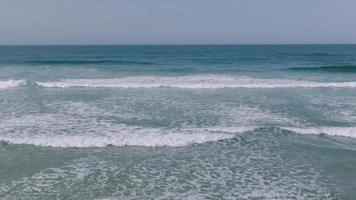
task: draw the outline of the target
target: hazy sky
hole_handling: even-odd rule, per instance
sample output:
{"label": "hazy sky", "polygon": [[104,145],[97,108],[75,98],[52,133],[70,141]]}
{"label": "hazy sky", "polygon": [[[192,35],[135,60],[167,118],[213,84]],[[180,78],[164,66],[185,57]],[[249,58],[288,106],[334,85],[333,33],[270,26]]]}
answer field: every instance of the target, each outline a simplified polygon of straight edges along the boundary
{"label": "hazy sky", "polygon": [[157,43],[161,44],[210,43],[232,43],[236,44],[245,43],[356,43],[356,0],[0,0],[0,44],[150,44]]}

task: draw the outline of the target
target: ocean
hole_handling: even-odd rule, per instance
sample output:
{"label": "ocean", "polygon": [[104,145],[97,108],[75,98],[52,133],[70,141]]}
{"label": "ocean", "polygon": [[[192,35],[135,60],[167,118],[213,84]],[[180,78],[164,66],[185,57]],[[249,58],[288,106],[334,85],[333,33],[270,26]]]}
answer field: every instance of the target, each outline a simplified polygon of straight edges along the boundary
{"label": "ocean", "polygon": [[356,200],[356,45],[142,45],[122,46],[0,46],[0,200],[105,200],[128,199],[246,199]]}

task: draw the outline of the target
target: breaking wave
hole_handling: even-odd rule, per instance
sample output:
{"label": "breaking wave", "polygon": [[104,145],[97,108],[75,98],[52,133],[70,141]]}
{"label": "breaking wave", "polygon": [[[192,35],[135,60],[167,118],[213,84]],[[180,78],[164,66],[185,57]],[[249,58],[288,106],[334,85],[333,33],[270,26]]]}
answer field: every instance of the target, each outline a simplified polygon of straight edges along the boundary
{"label": "breaking wave", "polygon": [[[1,135],[0,140],[13,144],[22,144],[48,147],[71,148],[82,148],[116,146],[129,146],[152,147],[182,147],[194,144],[200,144],[235,138],[236,134],[255,130],[259,127],[222,127],[198,128],[175,130],[167,130],[150,128],[146,129],[141,129],[137,127],[129,127],[125,126],[115,132],[107,131],[102,134],[81,134],[77,135],[63,134],[56,134],[49,132],[42,134],[31,134],[27,133],[9,134]],[[287,130],[299,134],[317,135],[324,134],[332,136],[338,136],[356,138],[356,127],[310,127],[306,128],[282,127],[283,130]]]}
{"label": "breaking wave", "polygon": [[0,80],[0,89],[6,89],[10,88],[17,87],[26,83],[26,81],[24,80],[5,80],[7,81]]}
{"label": "breaking wave", "polygon": [[300,128],[286,127],[281,128],[283,129],[302,134],[311,134],[315,135],[324,134],[332,136],[339,136],[356,138],[356,127],[316,127]]}
{"label": "breaking wave", "polygon": [[175,130],[167,130],[155,128],[145,128],[126,126],[121,125],[120,127],[116,127],[111,130],[102,129],[99,134],[95,133],[67,134],[64,133],[58,134],[51,132],[47,132],[36,134],[30,132],[7,134],[0,135],[0,140],[13,144],[24,144],[49,147],[59,147],[63,148],[74,147],[80,148],[91,147],[122,146],[160,147],[168,146],[169,147],[182,147],[194,144],[199,144],[234,138],[238,132],[239,133],[254,130],[256,127],[233,127],[235,128],[225,127],[198,128]]}
{"label": "breaking wave", "polygon": [[[356,88],[356,81],[346,82],[320,82],[285,79],[267,79],[253,78],[245,76],[212,75],[196,75],[194,76],[136,76],[108,79],[65,79],[53,81],[35,81],[36,85],[47,88],[70,88],[74,87],[95,88],[153,88],[166,87],[188,89],[210,89],[233,88],[259,88],[263,89],[284,88]],[[0,82],[0,89],[4,89],[27,85],[26,80],[4,80]]]}
{"label": "breaking wave", "polygon": [[66,79],[55,81],[38,81],[35,83],[42,87],[55,88],[86,87],[95,88],[147,88],[168,87],[194,89],[207,89],[230,88],[294,88],[298,87],[305,88],[317,88],[340,87],[352,88],[356,87],[356,82],[318,82],[297,80],[279,79],[261,79],[242,76],[207,75],[203,76],[198,75],[194,76],[180,76],[174,77],[146,76],[136,76],[111,79]]}

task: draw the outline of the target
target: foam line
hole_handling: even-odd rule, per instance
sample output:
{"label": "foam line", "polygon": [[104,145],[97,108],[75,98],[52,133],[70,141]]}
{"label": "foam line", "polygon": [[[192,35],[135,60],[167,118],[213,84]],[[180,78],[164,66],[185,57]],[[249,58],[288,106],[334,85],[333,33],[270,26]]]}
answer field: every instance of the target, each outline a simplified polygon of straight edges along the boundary
{"label": "foam line", "polygon": [[7,81],[0,80],[0,89],[5,89],[17,87],[21,85],[25,84],[25,80],[5,80]]}
{"label": "foam line", "polygon": [[320,134],[324,134],[332,136],[339,136],[356,138],[356,127],[315,127],[303,128],[283,127],[282,129],[302,134],[312,134],[316,135]]}
{"label": "foam line", "polygon": [[38,81],[35,83],[42,87],[53,88],[65,88],[78,87],[101,88],[147,88],[168,87],[194,89],[207,89],[230,88],[295,88],[299,87],[304,88],[331,88],[333,87],[356,88],[356,82],[317,82],[297,80],[279,79],[261,79],[242,76],[212,75],[196,75],[194,76],[178,76],[174,77],[150,76],[136,76],[111,79],[66,79],[55,81]]}
{"label": "foam line", "polygon": [[39,146],[54,147],[76,147],[80,148],[89,147],[104,147],[109,145],[118,146],[132,146],[155,147],[169,146],[170,147],[181,147],[193,144],[199,144],[233,138],[238,133],[253,130],[255,127],[247,127],[225,128],[224,127],[206,128],[186,129],[171,131],[167,131],[159,129],[136,129],[131,127],[127,127],[116,132],[109,132],[100,134],[95,134],[95,135],[83,133],[79,135],[54,134],[50,132],[43,134],[35,135],[37,134],[21,133],[0,135],[0,140],[8,142],[12,144],[27,144]]}

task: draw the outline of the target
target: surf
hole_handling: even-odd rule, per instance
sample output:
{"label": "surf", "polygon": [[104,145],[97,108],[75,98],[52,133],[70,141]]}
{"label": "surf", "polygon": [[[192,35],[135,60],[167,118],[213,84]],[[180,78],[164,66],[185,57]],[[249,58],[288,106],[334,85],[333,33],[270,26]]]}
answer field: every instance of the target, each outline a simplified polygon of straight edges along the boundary
{"label": "surf", "polygon": [[282,127],[282,129],[290,131],[301,134],[312,135],[321,135],[323,134],[331,136],[339,136],[343,137],[356,138],[356,127],[305,127],[301,128],[295,127]]}
{"label": "surf", "polygon": [[0,80],[0,89],[7,89],[16,87],[26,84],[26,81],[24,80],[15,80],[9,79],[11,80]]}
{"label": "surf", "polygon": [[103,147],[112,146],[129,146],[152,147],[183,147],[195,144],[200,144],[230,139],[236,136],[236,134],[251,131],[255,129],[255,127],[224,127],[190,128],[177,129],[173,130],[168,130],[156,128],[150,128],[136,127],[120,125],[112,129],[108,128],[108,129],[101,128],[100,133],[91,133],[85,132],[77,134],[67,133],[59,133],[57,134],[52,131],[45,132],[37,134],[30,132],[17,132],[9,134],[0,134],[0,140],[6,142],[13,144],[21,144],[48,147],[52,147],[69,148],[73,147],[78,148]]}
{"label": "surf", "polygon": [[214,75],[192,75],[190,76],[133,76],[109,79],[63,79],[55,81],[50,80],[48,81],[36,81],[36,84],[42,87],[49,88],[70,88],[74,87],[95,88],[156,88],[165,87],[189,89],[210,89],[233,88],[259,88],[263,89],[284,88],[356,88],[356,82],[318,82],[301,80],[283,79],[269,79],[255,78],[244,76]]}

